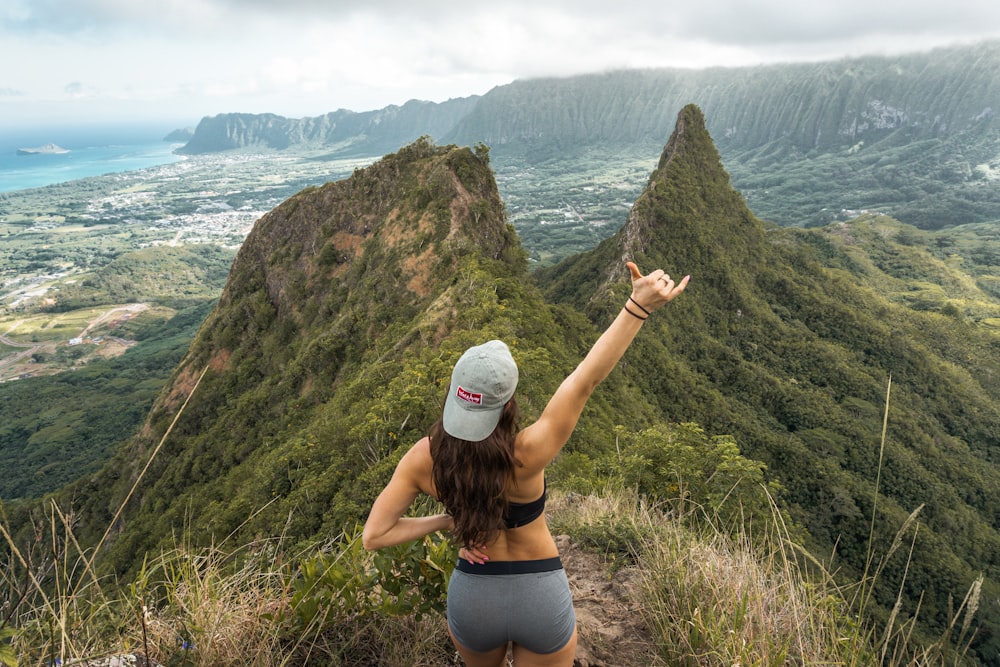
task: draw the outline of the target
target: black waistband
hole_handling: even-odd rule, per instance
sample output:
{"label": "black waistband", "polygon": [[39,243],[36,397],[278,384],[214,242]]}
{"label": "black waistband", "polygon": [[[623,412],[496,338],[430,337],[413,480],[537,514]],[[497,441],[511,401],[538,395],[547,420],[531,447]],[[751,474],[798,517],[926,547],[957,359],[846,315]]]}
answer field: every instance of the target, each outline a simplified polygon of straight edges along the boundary
{"label": "black waistband", "polygon": [[459,557],[456,568],[463,572],[471,574],[496,575],[511,574],[524,574],[539,573],[563,569],[560,557],[556,556],[550,558],[534,560],[518,561],[488,561],[482,564],[474,564]]}

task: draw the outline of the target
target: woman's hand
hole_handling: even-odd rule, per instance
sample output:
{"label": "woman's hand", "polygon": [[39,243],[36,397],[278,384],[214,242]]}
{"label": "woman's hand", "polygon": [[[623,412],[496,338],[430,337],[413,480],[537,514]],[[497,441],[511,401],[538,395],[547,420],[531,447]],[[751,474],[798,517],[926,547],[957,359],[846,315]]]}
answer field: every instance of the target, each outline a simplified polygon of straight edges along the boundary
{"label": "woman's hand", "polygon": [[459,551],[459,557],[473,564],[483,564],[489,560],[486,550],[486,545],[481,546],[467,547],[462,547]]}
{"label": "woman's hand", "polygon": [[634,262],[625,263],[630,271],[633,289],[631,299],[649,314],[669,302],[685,290],[691,276],[685,276],[678,284],[665,272],[661,269],[654,270],[646,276],[642,275]]}

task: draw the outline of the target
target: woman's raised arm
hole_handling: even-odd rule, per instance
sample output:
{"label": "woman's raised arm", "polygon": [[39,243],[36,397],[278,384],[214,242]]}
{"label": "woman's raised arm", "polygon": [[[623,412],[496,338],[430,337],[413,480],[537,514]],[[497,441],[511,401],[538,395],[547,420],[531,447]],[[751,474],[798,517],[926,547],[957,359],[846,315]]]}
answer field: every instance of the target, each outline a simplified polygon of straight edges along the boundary
{"label": "woman's raised arm", "polygon": [[522,435],[531,442],[546,464],[554,457],[570,437],[593,391],[608,375],[618,362],[649,315],[672,300],[684,290],[691,278],[687,275],[677,283],[660,268],[643,277],[634,262],[627,262],[632,282],[632,293],[613,322],[598,339],[578,366],[562,383],[548,403],[538,421],[525,429]]}

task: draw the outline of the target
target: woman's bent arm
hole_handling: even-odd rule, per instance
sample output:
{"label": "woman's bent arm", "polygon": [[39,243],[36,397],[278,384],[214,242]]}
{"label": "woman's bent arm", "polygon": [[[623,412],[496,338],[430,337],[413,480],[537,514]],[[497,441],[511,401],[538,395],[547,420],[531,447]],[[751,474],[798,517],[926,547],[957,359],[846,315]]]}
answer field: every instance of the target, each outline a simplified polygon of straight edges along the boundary
{"label": "woman's bent arm", "polygon": [[431,533],[444,530],[450,530],[453,526],[452,518],[446,514],[421,517],[402,517],[419,494],[430,488],[430,461],[428,440],[424,438],[410,449],[398,463],[391,479],[374,503],[364,527],[362,538],[364,547],[369,550],[392,546],[421,538]]}
{"label": "woman's bent arm", "polygon": [[362,537],[363,546],[368,550],[372,550],[396,545],[422,538],[429,534],[440,531],[450,530],[453,524],[450,516],[446,514],[441,514],[423,517],[412,517],[400,518],[385,532],[378,534],[373,530],[369,530],[367,522]]}

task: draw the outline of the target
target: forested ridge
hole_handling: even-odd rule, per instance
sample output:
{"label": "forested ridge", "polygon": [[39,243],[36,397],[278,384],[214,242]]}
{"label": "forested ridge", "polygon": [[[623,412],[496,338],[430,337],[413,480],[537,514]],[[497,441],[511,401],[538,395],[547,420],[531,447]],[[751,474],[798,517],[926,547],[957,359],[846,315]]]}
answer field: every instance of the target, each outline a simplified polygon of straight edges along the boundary
{"label": "forested ridge", "polygon": [[[599,481],[618,458],[620,428],[633,433],[694,422],[711,434],[732,435],[744,455],[765,464],[776,495],[817,559],[830,559],[852,581],[863,567],[877,475],[881,475],[875,533],[881,550],[913,511],[921,507],[901,613],[912,614],[921,603],[919,634],[940,631],[952,596],[961,598],[979,572],[987,575],[973,657],[988,665],[1000,659],[997,606],[1000,547],[1000,339],[990,321],[997,317],[996,273],[982,262],[972,277],[955,258],[959,239],[935,249],[918,243],[920,231],[875,215],[814,230],[784,229],[758,221],[731,185],[698,106],[683,108],[660,161],[620,231],[591,251],[533,275],[515,231],[507,222],[486,147],[437,146],[423,138],[344,180],[302,191],[260,219],[238,253],[222,295],[139,431],[104,467],[55,495],[72,512],[81,543],[95,544],[153,452],[157,454],[100,557],[102,568],[128,579],[145,555],[170,546],[180,528],[194,545],[280,533],[303,545],[340,533],[360,521],[400,455],[425,432],[440,408],[452,364],[467,346],[495,337],[507,340],[523,370],[518,399],[527,418],[534,417],[629,294],[623,260],[693,278],[686,294],[647,322],[619,369],[598,389],[551,480],[570,489]],[[903,577],[901,560],[880,583],[878,614],[887,615]],[[883,466],[878,442],[889,378],[893,382]],[[4,508],[15,525],[26,527],[31,505]],[[739,489],[749,506],[755,492]]]}
{"label": "forested ridge", "polygon": [[[672,267],[694,276],[686,301],[678,302],[658,335],[639,340],[641,363],[628,364],[624,372],[668,415],[697,421],[713,432],[732,433],[747,456],[763,461],[785,489],[792,515],[807,528],[815,554],[836,553],[841,567],[858,574],[864,566],[880,453],[878,445],[886,394],[892,379],[888,432],[878,508],[878,531],[886,540],[919,506],[921,523],[906,581],[906,604],[911,612],[923,591],[923,611],[942,623],[952,597],[981,571],[992,575],[995,592],[1000,538],[997,521],[1000,504],[1000,411],[997,404],[1000,341],[994,328],[973,323],[964,310],[982,308],[995,317],[997,300],[906,239],[907,228],[887,218],[870,217],[813,231],[767,228],[755,220],[729,189],[710,140],[691,141],[704,126],[695,125],[682,138],[675,135],[624,229],[592,251],[539,274],[550,299],[598,314],[590,297],[618,256],[636,256],[642,264]],[[956,296],[953,303],[937,301],[944,313],[919,304],[914,272]],[[983,613],[982,645],[993,646],[996,638],[989,611]],[[903,575],[898,571],[884,581],[883,600],[892,600]],[[867,236],[866,253],[857,248]]]}

